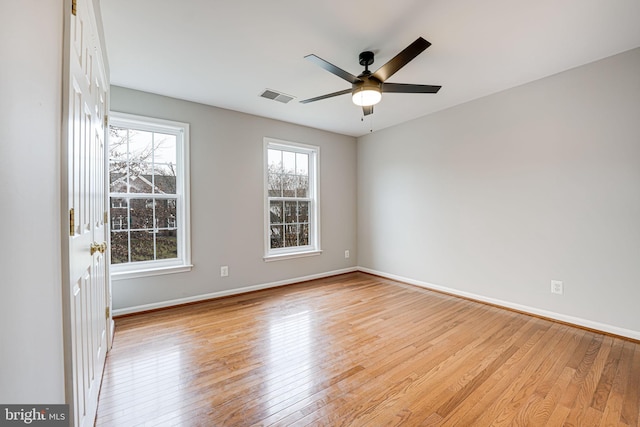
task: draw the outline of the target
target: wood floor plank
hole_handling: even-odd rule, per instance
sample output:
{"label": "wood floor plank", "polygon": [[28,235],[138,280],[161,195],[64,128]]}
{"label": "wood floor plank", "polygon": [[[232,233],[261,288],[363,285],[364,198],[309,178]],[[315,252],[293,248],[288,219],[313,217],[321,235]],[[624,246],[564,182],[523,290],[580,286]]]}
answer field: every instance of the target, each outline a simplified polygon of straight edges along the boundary
{"label": "wood floor plank", "polygon": [[611,391],[618,365],[620,361],[620,357],[624,343],[621,341],[614,342],[602,374],[593,396],[591,406],[595,409],[602,412],[605,407]]}
{"label": "wood floor plank", "polygon": [[561,396],[565,391],[572,378],[575,373],[574,369],[565,366],[554,384],[546,395],[538,394],[538,396],[544,396],[542,400],[533,405],[524,424],[532,427],[539,426],[541,427],[546,425],[554,411],[558,405]]}
{"label": "wood floor plank", "polygon": [[629,425],[639,425],[639,412],[638,408],[640,404],[640,348],[635,347],[634,355],[631,366],[631,370],[625,396],[625,402],[622,409],[621,421]]}
{"label": "wood floor plank", "polygon": [[612,337],[605,337],[591,367],[584,380],[579,390],[571,411],[565,422],[569,425],[574,425],[578,426],[590,424],[595,419],[597,414],[598,423],[603,413],[590,407],[598,381],[601,376],[612,345]]}
{"label": "wood floor plank", "polygon": [[373,426],[458,426],[521,425],[638,426],[640,407],[640,344],[446,295],[364,273],[351,273],[297,284],[118,318],[113,350],[108,354],[95,426]]}
{"label": "wood floor plank", "polygon": [[622,408],[625,402],[625,395],[629,382],[629,374],[631,370],[631,364],[635,345],[629,342],[624,342],[622,348],[621,354],[617,370],[614,378],[609,397],[603,410],[603,417],[599,426],[618,426],[622,421]]}

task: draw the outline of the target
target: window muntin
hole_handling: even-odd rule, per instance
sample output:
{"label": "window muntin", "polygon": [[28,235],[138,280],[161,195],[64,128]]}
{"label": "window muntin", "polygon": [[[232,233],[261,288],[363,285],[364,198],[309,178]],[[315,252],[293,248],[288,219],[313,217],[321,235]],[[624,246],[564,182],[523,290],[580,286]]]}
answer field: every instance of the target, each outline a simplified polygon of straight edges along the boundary
{"label": "window muntin", "polygon": [[317,167],[319,148],[311,146],[265,138],[265,191],[266,195],[265,222],[266,235],[265,240],[265,259],[298,254],[307,254],[320,251],[319,242],[317,174]]}
{"label": "window muntin", "polygon": [[162,269],[170,273],[172,267],[190,267],[188,197],[188,124],[117,113],[112,113],[109,131],[109,175],[112,272],[116,275],[131,272],[141,272]]}

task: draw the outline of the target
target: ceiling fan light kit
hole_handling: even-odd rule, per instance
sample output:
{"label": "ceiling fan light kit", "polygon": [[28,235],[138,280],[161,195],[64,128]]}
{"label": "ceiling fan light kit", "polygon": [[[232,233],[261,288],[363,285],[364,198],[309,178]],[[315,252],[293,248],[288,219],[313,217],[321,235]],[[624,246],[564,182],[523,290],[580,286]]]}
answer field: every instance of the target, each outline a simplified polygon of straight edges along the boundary
{"label": "ceiling fan light kit", "polygon": [[362,107],[365,116],[373,113],[373,106],[381,101],[382,92],[393,93],[437,93],[441,86],[392,83],[385,83],[387,79],[403,67],[432,44],[419,36],[419,38],[372,74],[368,68],[374,61],[374,53],[368,50],[359,54],[359,63],[366,68],[360,75],[356,76],[312,54],[305,57],[326,70],[352,84],[352,89],[348,89],[300,101],[305,104],[345,94],[351,93],[353,103]]}
{"label": "ceiling fan light kit", "polygon": [[371,85],[366,85],[364,84],[359,87],[353,89],[352,96],[352,100],[355,105],[362,106],[372,106],[380,102],[382,95],[379,86]]}

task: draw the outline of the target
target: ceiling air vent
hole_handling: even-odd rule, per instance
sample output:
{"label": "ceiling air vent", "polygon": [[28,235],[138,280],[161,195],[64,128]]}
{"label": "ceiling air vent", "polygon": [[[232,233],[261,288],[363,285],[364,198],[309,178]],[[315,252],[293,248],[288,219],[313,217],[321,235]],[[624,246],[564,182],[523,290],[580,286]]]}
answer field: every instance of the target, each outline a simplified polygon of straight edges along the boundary
{"label": "ceiling air vent", "polygon": [[260,95],[261,97],[277,101],[283,103],[287,103],[293,99],[294,99],[294,97],[286,94],[269,89],[265,89],[265,91]]}

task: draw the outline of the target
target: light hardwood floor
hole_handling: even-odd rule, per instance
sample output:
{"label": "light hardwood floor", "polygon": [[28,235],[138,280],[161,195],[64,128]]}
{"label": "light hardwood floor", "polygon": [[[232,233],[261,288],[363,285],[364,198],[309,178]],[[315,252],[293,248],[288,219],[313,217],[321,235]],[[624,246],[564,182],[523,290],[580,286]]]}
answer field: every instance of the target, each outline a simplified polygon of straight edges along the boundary
{"label": "light hardwood floor", "polygon": [[465,300],[361,273],[349,274],[117,319],[114,346],[107,359],[96,422],[97,426],[162,425],[203,426],[384,426],[393,425],[416,426],[638,426],[640,409],[640,344]]}

